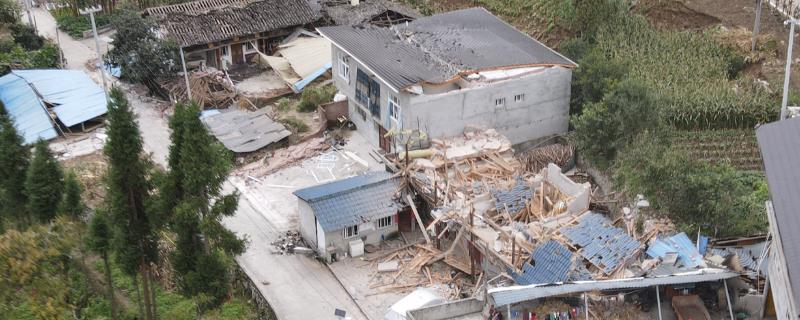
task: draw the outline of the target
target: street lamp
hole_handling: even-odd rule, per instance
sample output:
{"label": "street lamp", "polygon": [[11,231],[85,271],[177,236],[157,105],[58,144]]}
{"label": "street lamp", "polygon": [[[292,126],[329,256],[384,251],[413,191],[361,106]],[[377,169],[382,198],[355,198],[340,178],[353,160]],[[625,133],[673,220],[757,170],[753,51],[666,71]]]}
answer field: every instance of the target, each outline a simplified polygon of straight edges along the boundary
{"label": "street lamp", "polygon": [[780,116],[779,121],[785,119],[787,111],[789,85],[791,70],[792,53],[793,49],[794,35],[795,26],[799,21],[793,17],[783,23],[786,24],[790,24],[790,29],[789,40],[787,52],[787,58],[785,70],[783,93]]}
{"label": "street lamp", "polygon": [[89,7],[82,9],[78,11],[82,15],[89,15],[92,26],[92,29],[96,46],[96,51],[98,63],[98,67],[100,68],[104,91],[106,95],[107,100],[111,99],[108,94],[105,75],[104,65],[102,61],[102,56],[100,50],[99,40],[95,20],[94,13],[102,10],[102,6],[99,5],[95,6]]}

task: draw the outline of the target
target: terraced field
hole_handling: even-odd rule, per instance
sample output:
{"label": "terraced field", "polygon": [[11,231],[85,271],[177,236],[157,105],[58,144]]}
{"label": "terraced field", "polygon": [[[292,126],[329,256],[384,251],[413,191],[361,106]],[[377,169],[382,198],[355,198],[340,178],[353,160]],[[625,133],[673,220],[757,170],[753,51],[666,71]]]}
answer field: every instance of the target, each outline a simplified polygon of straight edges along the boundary
{"label": "terraced field", "polygon": [[762,161],[753,129],[729,129],[723,130],[684,131],[675,131],[673,135],[673,143],[678,150],[683,150],[689,154],[691,158],[714,163],[728,163],[740,170],[762,171]]}

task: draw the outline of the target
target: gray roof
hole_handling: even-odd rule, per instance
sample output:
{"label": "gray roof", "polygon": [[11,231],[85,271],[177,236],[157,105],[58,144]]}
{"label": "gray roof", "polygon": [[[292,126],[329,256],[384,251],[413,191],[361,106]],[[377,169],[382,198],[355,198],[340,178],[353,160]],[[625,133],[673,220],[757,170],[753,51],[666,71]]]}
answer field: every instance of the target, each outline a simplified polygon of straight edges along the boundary
{"label": "gray roof", "polygon": [[340,230],[347,226],[357,225],[378,218],[395,214],[403,206],[394,198],[400,186],[399,179],[386,172],[372,172],[366,174],[306,188],[295,191],[294,195],[308,203],[312,208],[317,219],[323,230],[327,232]]}
{"label": "gray roof", "polygon": [[337,25],[355,25],[368,22],[374,17],[387,11],[393,11],[412,18],[417,18],[422,15],[402,3],[390,0],[361,0],[357,6],[352,6],[349,1],[344,2],[336,0],[324,0],[320,3],[322,9],[333,21]]}
{"label": "gray roof", "polygon": [[375,75],[397,90],[419,83],[444,83],[466,73],[512,67],[545,66],[556,65],[574,67],[575,63],[509,25],[482,8],[471,8],[420,18],[407,24],[396,25],[391,28],[384,28],[366,25],[362,26],[341,26],[318,28],[319,32],[367,67]]}
{"label": "gray roof", "polygon": [[234,152],[243,153],[256,151],[268,145],[281,140],[292,134],[286,129],[284,125],[275,121],[265,114],[269,110],[265,108],[254,112],[230,109],[221,111],[217,113],[206,113],[201,119],[212,134],[228,149]]}
{"label": "gray roof", "polygon": [[550,285],[539,285],[504,287],[492,289],[488,292],[497,307],[527,301],[554,296],[593,291],[645,288],[660,285],[670,285],[714,281],[738,277],[738,273],[717,269],[703,269],[695,271],[661,277],[637,278],[592,281],[587,281]]}
{"label": "gray roof", "polygon": [[800,305],[800,232],[796,232],[800,225],[800,160],[800,118],[793,118],[764,125],[755,130],[763,160],[775,218],[776,225],[782,245],[787,264],[785,268],[787,269],[796,304]]}
{"label": "gray roof", "polygon": [[167,35],[175,40],[182,46],[188,46],[211,43],[237,37],[302,25],[314,22],[319,18],[317,13],[306,0],[200,0],[196,1],[145,9],[144,14],[153,18]]}

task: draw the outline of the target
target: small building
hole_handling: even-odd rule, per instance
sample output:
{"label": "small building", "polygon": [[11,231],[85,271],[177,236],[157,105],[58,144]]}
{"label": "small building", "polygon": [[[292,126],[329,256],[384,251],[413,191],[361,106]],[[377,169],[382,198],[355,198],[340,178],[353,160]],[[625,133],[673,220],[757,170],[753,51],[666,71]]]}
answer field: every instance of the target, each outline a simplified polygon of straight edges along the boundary
{"label": "small building", "polygon": [[399,178],[393,177],[388,172],[372,172],[365,174],[298,190],[292,193],[298,197],[299,207],[300,232],[305,241],[321,256],[325,257],[328,261],[334,261],[350,252],[352,243],[369,244],[378,245],[383,240],[398,233],[398,213],[404,206],[398,201],[396,196],[400,187]]}
{"label": "small building", "polygon": [[144,11],[144,16],[152,18],[158,26],[161,35],[174,40],[185,50],[187,63],[192,67],[203,64],[220,69],[227,65],[236,65],[244,63],[259,53],[271,54],[283,38],[291,34],[296,28],[310,24],[320,19],[317,13],[305,0],[200,0],[178,4],[149,8]]}
{"label": "small building", "polygon": [[568,130],[571,73],[576,64],[567,58],[512,27],[482,8],[472,8],[419,18],[411,22],[385,27],[368,24],[317,28],[320,33],[332,42],[333,76],[336,88],[348,98],[350,119],[370,142],[388,152],[396,152],[402,145],[401,141],[387,137],[386,133],[392,130],[420,129],[433,138],[462,134],[467,126],[492,127],[509,138],[515,144],[564,132]]}
{"label": "small building", "polygon": [[800,118],[793,118],[764,125],[757,129],[756,134],[764,164],[771,200],[767,204],[767,211],[769,222],[769,233],[773,236],[769,259],[768,285],[770,289],[777,319],[800,319],[800,235],[797,231],[800,227],[800,161]]}

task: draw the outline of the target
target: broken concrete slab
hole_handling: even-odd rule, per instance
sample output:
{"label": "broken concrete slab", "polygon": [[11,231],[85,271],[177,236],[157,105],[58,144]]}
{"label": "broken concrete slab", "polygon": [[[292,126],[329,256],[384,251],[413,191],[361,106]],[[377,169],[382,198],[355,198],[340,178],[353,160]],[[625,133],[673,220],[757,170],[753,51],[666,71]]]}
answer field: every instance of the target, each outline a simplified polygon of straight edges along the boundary
{"label": "broken concrete slab", "polygon": [[378,272],[393,272],[398,270],[399,268],[399,261],[395,260],[390,260],[392,261],[382,262],[377,265]]}

